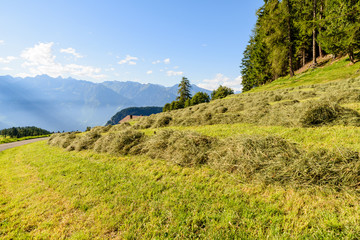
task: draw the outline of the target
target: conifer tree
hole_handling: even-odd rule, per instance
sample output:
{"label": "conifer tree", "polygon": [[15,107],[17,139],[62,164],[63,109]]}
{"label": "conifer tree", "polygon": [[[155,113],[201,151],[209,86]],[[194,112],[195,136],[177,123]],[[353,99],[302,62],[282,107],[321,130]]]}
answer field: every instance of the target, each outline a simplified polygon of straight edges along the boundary
{"label": "conifer tree", "polygon": [[316,27],[315,23],[317,19],[317,0],[313,0],[313,19],[314,23],[313,30],[313,48],[312,46],[313,52],[313,65],[315,66],[317,65],[316,54]]}
{"label": "conifer tree", "polygon": [[319,38],[323,47],[324,47],[326,51],[335,55],[335,56],[343,53],[348,54],[351,62],[355,63],[355,57],[354,52],[360,48],[360,0],[333,0],[331,1],[327,1],[326,10],[325,8],[326,17],[324,27],[325,30],[321,32]]}
{"label": "conifer tree", "polygon": [[311,43],[313,15],[312,4],[312,0],[298,0],[294,2],[294,8],[297,9],[294,14],[294,26],[296,30],[297,36],[296,34],[296,39],[294,43],[295,45],[295,50],[298,56],[300,56],[300,65],[303,66],[306,64],[307,54],[310,49]]}
{"label": "conifer tree", "polygon": [[178,91],[179,97],[178,95],[177,100],[183,104],[184,104],[187,99],[191,99],[191,94],[190,89],[191,91],[191,86],[189,80],[185,77],[183,77],[182,80],[178,86],[179,87]]}
{"label": "conifer tree", "polygon": [[249,42],[244,52],[241,67],[243,91],[246,91],[252,88],[271,81],[287,74],[294,75],[295,70],[305,65],[306,60],[312,60],[313,64],[316,65],[318,56],[322,57],[322,51],[336,55],[348,54],[350,61],[355,63],[356,51],[360,50],[360,0],[264,0],[264,4],[257,12],[258,18]]}

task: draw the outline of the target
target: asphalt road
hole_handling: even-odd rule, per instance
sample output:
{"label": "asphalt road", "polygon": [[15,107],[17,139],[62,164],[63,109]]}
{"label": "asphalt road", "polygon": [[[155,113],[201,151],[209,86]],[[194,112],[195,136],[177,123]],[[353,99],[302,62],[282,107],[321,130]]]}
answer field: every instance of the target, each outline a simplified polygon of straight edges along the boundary
{"label": "asphalt road", "polygon": [[47,137],[43,138],[41,138],[25,140],[16,142],[1,144],[0,145],[0,152],[4,150],[20,146],[31,143],[43,140],[47,140],[49,138]]}

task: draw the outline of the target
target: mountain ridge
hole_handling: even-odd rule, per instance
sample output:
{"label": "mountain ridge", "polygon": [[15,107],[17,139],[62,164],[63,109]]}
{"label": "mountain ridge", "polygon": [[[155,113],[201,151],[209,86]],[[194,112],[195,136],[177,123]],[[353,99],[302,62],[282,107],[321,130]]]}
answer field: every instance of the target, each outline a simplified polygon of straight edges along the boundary
{"label": "mountain ridge", "polygon": [[[117,112],[123,109],[131,107],[138,107],[155,106],[162,107],[165,103],[170,102],[176,99],[176,93],[174,89],[177,85],[170,87],[150,83],[146,84],[135,82],[108,81],[101,83],[94,83],[89,81],[58,77],[54,78],[47,75],[39,75],[35,77],[28,77],[24,78],[7,76],[0,76],[0,129],[16,126],[23,126],[32,125],[44,128],[53,131],[67,131],[82,130],[89,126],[94,126],[103,125]],[[194,90],[209,92],[208,90],[202,89],[194,85]]]}

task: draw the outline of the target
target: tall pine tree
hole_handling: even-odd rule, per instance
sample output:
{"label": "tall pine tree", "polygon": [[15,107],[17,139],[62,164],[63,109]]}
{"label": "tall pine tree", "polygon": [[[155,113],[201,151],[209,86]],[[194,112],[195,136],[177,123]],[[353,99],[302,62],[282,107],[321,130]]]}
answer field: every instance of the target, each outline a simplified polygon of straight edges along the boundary
{"label": "tall pine tree", "polygon": [[323,25],[324,29],[321,33],[319,39],[323,47],[326,51],[335,55],[344,54],[348,54],[351,62],[355,63],[355,57],[354,52],[360,49],[360,0],[333,0],[327,2],[325,10],[326,17]]}
{"label": "tall pine tree", "polygon": [[189,80],[185,77],[184,76],[178,86],[178,92],[179,96],[177,98],[178,101],[184,104],[186,100],[191,99],[191,86]]}

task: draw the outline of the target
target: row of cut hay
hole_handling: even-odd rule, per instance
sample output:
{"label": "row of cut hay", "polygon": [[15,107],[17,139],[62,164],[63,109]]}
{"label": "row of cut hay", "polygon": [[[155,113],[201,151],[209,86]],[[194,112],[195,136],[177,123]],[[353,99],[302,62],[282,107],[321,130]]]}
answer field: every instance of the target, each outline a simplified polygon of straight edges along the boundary
{"label": "row of cut hay", "polygon": [[360,162],[359,153],[348,149],[341,149],[336,152],[323,149],[319,149],[315,151],[308,152],[298,149],[296,145],[277,137],[260,137],[248,136],[222,140],[219,147],[213,149],[209,155],[210,160],[209,164],[214,166],[219,169],[229,170],[235,172],[243,177],[243,179],[262,182],[266,184],[277,184],[286,185],[290,184],[298,186],[330,186],[335,189],[341,189],[346,188],[360,190]]}
{"label": "row of cut hay", "polygon": [[330,186],[336,189],[350,188],[358,192],[360,183],[360,164],[359,153],[346,149],[330,152],[323,149],[310,152],[299,149],[297,145],[278,137],[270,136],[240,136],[222,139],[205,136],[195,132],[188,131],[160,130],[153,136],[146,136],[141,132],[131,129],[126,129],[119,132],[113,132],[103,135],[98,135],[94,132],[83,135],[65,134],[55,134],[49,140],[49,144],[65,148],[69,151],[79,151],[92,148],[95,152],[117,155],[146,155],[152,158],[163,159],[182,166],[192,167],[206,164],[216,169],[237,173],[245,181],[256,181],[268,184],[274,184],[304,186]]}
{"label": "row of cut hay", "polygon": [[345,125],[359,126],[359,115],[355,112],[348,109],[340,108],[340,104],[360,102],[360,81],[351,79],[350,80],[334,82],[318,85],[300,86],[300,87],[263,92],[247,93],[233,96],[233,97],[214,101],[178,110],[154,115],[137,120],[135,125],[137,129],[156,128],[170,126],[187,126],[202,125],[224,123],[239,123],[243,122],[264,125],[299,126],[300,127],[314,127],[324,125],[334,125],[338,124]]}
{"label": "row of cut hay", "polygon": [[160,128],[170,126],[189,126],[217,124],[250,123],[262,125],[272,125],[298,127],[315,127],[325,125],[339,125],[360,126],[360,114],[354,110],[342,107],[334,101],[324,99],[313,101],[306,101],[288,100],[273,104],[262,102],[253,107],[234,112],[229,110],[234,107],[224,105],[214,106],[209,104],[207,108],[201,111],[194,109],[186,109],[163,113],[158,114],[143,118],[135,123],[135,128],[141,129],[150,128]]}

